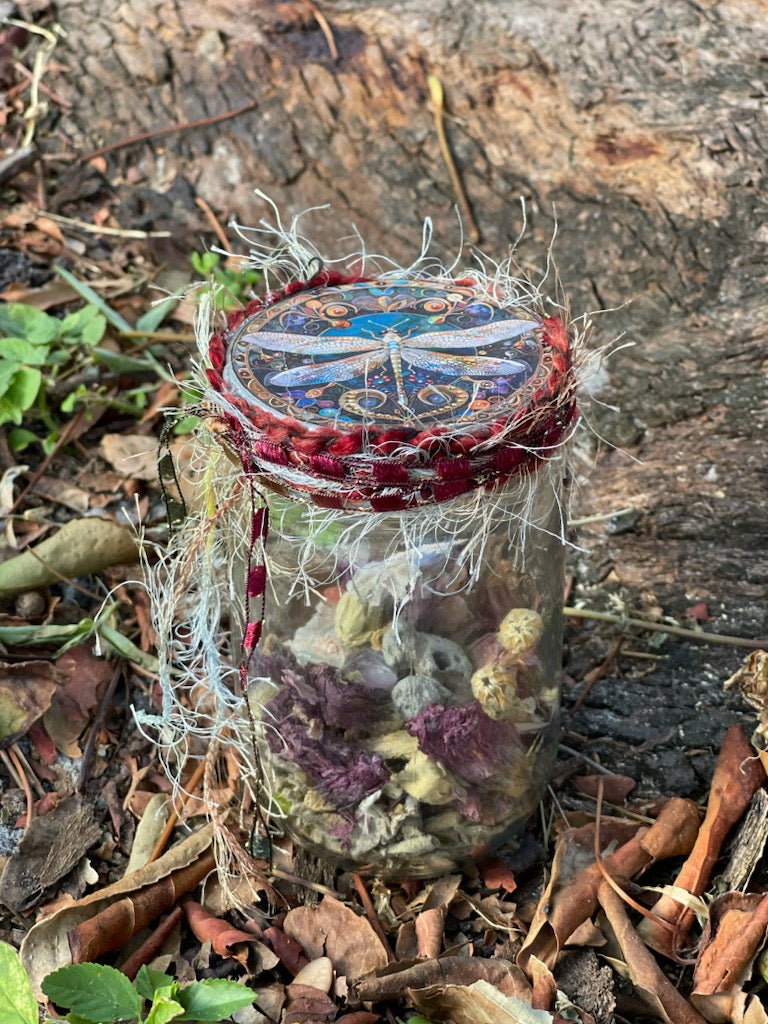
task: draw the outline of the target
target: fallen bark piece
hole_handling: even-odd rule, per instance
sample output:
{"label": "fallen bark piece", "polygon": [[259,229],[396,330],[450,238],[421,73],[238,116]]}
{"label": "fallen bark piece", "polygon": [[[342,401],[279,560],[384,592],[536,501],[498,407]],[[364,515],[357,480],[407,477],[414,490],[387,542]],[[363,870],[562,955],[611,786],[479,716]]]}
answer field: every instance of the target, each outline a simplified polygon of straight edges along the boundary
{"label": "fallen bark piece", "polygon": [[626,912],[623,900],[607,882],[603,881],[599,889],[598,898],[618,943],[632,982],[643,1001],[668,1024],[705,1024],[705,1020],[677,990],[661,970],[633,927]]}
{"label": "fallen bark piece", "polygon": [[47,889],[70,872],[89,848],[101,839],[101,830],[95,822],[91,808],[78,797],[71,797],[62,801],[45,816],[33,819],[23,836],[17,850],[6,865],[0,886],[0,902],[15,913],[27,911],[38,903]]}
{"label": "fallen bark piece", "polygon": [[110,566],[137,562],[139,552],[138,540],[132,528],[118,525],[110,521],[93,517],[70,520],[54,535],[29,550],[0,564],[0,600],[65,579],[97,573]]}
{"label": "fallen bark piece", "polygon": [[[694,846],[674,882],[675,886],[697,896],[705,891],[725,838],[747,809],[755,793],[766,782],[766,773],[747,740],[743,728],[738,724],[729,728],[725,735],[714,773],[706,814]],[[672,929],[666,928],[659,922],[647,917],[639,927],[639,932],[646,944],[663,955],[673,957],[678,947],[683,943],[694,921],[694,913],[667,895],[662,895],[652,909],[653,916],[674,925]]]}

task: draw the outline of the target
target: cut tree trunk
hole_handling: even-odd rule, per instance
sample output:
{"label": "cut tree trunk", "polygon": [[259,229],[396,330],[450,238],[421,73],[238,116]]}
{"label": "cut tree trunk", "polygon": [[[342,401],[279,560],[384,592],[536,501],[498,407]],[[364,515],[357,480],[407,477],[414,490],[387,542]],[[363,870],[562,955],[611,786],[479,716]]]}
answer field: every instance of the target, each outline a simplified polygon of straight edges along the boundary
{"label": "cut tree trunk", "polygon": [[[355,249],[354,225],[369,250],[408,265],[419,255],[424,218],[434,224],[434,254],[450,261],[461,248],[455,193],[440,150],[427,85],[428,73],[443,81],[446,99],[446,130],[485,254],[503,260],[524,227],[521,196],[528,216],[517,254],[522,269],[538,279],[557,223],[547,290],[568,296],[573,315],[593,311],[592,349],[620,346],[593,383],[600,404],[584,404],[593,427],[609,442],[592,469],[576,462],[578,516],[633,510],[580,532],[591,554],[573,559],[579,596],[602,607],[610,594],[641,612],[656,608],[680,616],[694,601],[707,601],[716,631],[768,637],[766,306],[766,215],[768,24],[763,0],[430,0],[318,0],[319,12],[308,3],[230,0],[59,0],[55,14],[67,33],[45,84],[67,102],[46,147],[59,150],[63,139],[81,155],[140,133],[252,106],[229,120],[114,150],[104,157],[114,213],[125,227],[171,227],[180,243],[196,246],[207,225],[190,198],[200,196],[224,219],[252,225],[272,213],[255,188],[277,202],[285,219],[325,203],[302,219],[303,231],[333,257]],[[652,675],[668,703],[684,672],[720,706],[719,684],[742,660],[736,649],[679,647]],[[86,213],[81,171],[52,196],[62,212]],[[701,732],[687,747],[717,742]],[[686,696],[679,715],[695,714]],[[248,250],[232,233],[233,249]]]}

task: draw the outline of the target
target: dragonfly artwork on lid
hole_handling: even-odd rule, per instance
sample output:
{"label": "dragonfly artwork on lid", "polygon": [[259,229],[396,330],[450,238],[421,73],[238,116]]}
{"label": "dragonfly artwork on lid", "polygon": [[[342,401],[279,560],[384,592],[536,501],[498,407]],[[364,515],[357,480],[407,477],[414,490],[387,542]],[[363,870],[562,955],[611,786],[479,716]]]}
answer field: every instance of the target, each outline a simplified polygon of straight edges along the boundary
{"label": "dragonfly artwork on lid", "polygon": [[313,423],[398,423],[454,421],[468,417],[481,421],[510,411],[530,393],[542,371],[541,323],[526,311],[502,307],[470,286],[439,282],[437,281],[362,282],[300,293],[270,306],[242,322],[231,342],[225,378],[235,392],[275,414],[292,416]]}

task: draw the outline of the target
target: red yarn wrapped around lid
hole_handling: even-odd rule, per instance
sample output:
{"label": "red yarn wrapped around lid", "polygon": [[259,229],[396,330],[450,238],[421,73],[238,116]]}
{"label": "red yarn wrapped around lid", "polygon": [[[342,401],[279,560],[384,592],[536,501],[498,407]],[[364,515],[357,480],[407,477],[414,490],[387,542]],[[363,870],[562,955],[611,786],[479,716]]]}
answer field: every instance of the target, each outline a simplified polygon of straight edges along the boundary
{"label": "red yarn wrapped around lid", "polygon": [[398,277],[362,279],[325,272],[252,303],[229,319],[227,329],[211,339],[209,381],[220,397],[224,439],[237,452],[247,472],[324,507],[390,512],[448,500],[480,487],[493,488],[536,467],[558,450],[576,418],[574,376],[567,332],[562,321],[501,300],[473,281]]}

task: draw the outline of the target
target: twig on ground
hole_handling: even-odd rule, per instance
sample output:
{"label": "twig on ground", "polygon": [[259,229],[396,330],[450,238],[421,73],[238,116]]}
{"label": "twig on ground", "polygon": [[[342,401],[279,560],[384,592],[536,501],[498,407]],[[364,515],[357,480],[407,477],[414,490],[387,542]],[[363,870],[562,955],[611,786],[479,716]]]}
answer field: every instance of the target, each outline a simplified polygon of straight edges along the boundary
{"label": "twig on ground", "polygon": [[180,905],[173,908],[167,916],[158,924],[154,928],[148,937],[129,957],[118,969],[132,981],[135,979],[141,967],[151,962],[159,953],[165,941],[184,916],[184,908]]}
{"label": "twig on ground", "polygon": [[79,159],[79,163],[85,163],[98,156],[147,141],[188,130],[205,127],[231,119],[256,108],[259,102],[254,100],[238,108],[195,121],[177,124],[127,137],[114,143],[103,146],[82,155]]}
{"label": "twig on ground", "polygon": [[565,616],[569,618],[584,618],[618,625],[623,628],[629,627],[667,633],[704,643],[720,643],[752,649],[758,649],[768,646],[768,640],[752,639],[689,629],[671,624],[656,622],[570,606],[565,606],[564,611]]}
{"label": "twig on ground", "polygon": [[390,963],[397,959],[390,947],[386,934],[379,919],[361,876],[354,872],[352,876],[356,890],[361,901],[367,917],[376,934],[383,946]]}
{"label": "twig on ground", "polygon": [[450,148],[445,130],[444,117],[444,90],[441,82],[436,76],[428,75],[427,82],[433,107],[434,121],[439,144],[442,156],[450,177],[453,190],[463,219],[466,224],[468,236],[471,242],[475,244],[479,243],[481,237],[461,178],[456,167]]}
{"label": "twig on ground", "polygon": [[6,18],[5,23],[21,28],[29,32],[43,37],[44,41],[35,53],[30,82],[30,102],[23,115],[27,126],[22,143],[22,148],[29,146],[33,141],[38,120],[46,111],[47,107],[45,103],[40,100],[40,82],[47,62],[57,44],[59,39],[64,33],[58,25],[54,25],[53,30],[25,21],[13,18]]}
{"label": "twig on ground", "polygon": [[183,798],[181,808],[179,808],[174,800],[168,820],[147,862],[151,863],[159,858],[179,821],[184,809],[192,798],[195,789],[202,779],[205,771],[205,758],[201,758],[185,786],[187,795]]}
{"label": "twig on ground", "polygon": [[78,792],[82,791],[86,780],[97,737],[102,726],[108,710],[113,700],[117,684],[123,673],[124,669],[122,662],[118,662],[114,669],[107,688],[95,714],[90,732],[83,750],[76,788]]}
{"label": "twig on ground", "polygon": [[25,827],[29,829],[33,816],[33,799],[28,778],[14,748],[15,745],[11,745],[7,751],[7,755],[13,765],[21,786],[24,792],[26,803],[26,814]]}
{"label": "twig on ground", "polygon": [[75,228],[94,234],[137,239],[152,238],[162,238],[171,237],[172,231],[146,231],[138,229],[131,229],[101,225],[101,226],[75,218],[68,217],[47,211],[40,210],[38,212],[56,223]]}
{"label": "twig on ground", "polygon": [[226,249],[230,249],[230,244],[225,232],[218,219],[209,204],[201,197],[195,197],[195,203],[203,212],[210,223],[213,230],[222,246]]}
{"label": "twig on ground", "polygon": [[304,4],[309,10],[323,34],[328,45],[330,55],[333,62],[337,63],[339,59],[339,53],[336,46],[332,30],[327,20],[322,12],[312,0],[303,0]]}
{"label": "twig on ground", "polygon": [[585,674],[584,679],[585,686],[570,710],[570,714],[575,714],[578,710],[596,683],[606,675],[614,665],[623,645],[625,638],[620,636],[603,662]]}

